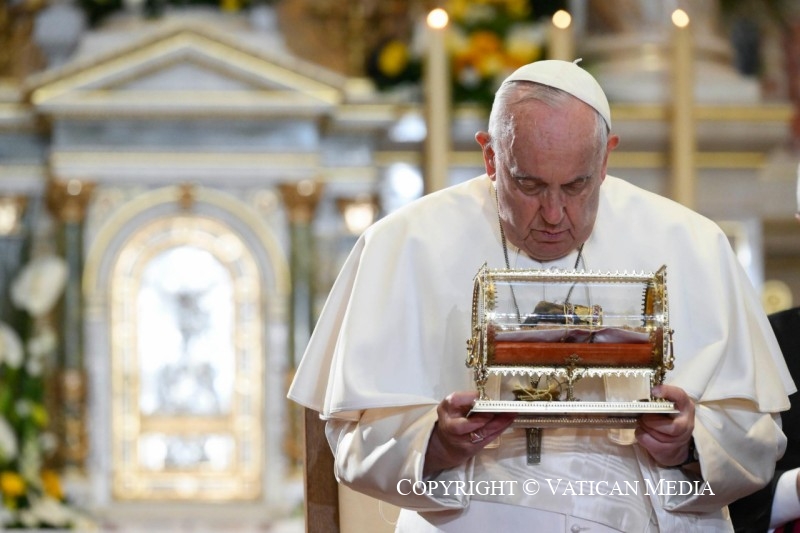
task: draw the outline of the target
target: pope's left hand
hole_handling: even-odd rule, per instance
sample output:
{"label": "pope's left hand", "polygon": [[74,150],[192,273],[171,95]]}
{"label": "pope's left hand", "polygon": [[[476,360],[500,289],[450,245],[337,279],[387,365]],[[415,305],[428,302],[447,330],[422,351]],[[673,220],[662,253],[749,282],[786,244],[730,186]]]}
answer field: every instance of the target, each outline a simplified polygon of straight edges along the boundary
{"label": "pope's left hand", "polygon": [[651,390],[654,397],[672,401],[679,413],[671,415],[646,414],[641,417],[637,428],[635,432],[638,443],[647,450],[656,462],[663,466],[676,466],[685,463],[688,457],[695,420],[695,407],[693,401],[684,390],[678,387],[667,385],[658,385]]}

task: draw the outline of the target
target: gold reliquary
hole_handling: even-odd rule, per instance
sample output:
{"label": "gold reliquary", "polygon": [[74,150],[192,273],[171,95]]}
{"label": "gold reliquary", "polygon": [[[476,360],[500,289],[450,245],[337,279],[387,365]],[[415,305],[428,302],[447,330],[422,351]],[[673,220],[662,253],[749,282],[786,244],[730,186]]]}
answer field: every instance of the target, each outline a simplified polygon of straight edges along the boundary
{"label": "gold reliquary", "polygon": [[[559,270],[492,270],[484,265],[475,277],[472,310],[472,336],[467,342],[467,366],[472,369],[478,394],[472,412],[516,412],[515,426],[536,428],[567,426],[600,427],[633,427],[640,415],[648,413],[669,414],[677,412],[672,402],[652,397],[648,389],[663,382],[667,371],[673,368],[672,335],[669,324],[665,265],[654,273],[600,273]],[[582,399],[576,394],[576,382],[586,378],[621,380],[637,379],[644,396],[609,401],[606,396]],[[511,391],[488,385],[491,375],[517,383]]]}

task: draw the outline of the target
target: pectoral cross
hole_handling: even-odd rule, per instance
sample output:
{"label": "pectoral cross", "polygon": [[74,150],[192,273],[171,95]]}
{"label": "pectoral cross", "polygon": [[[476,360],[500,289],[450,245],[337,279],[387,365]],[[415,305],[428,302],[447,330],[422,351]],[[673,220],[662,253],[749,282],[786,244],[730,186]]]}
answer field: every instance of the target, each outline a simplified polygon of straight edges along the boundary
{"label": "pectoral cross", "polygon": [[527,465],[536,465],[540,464],[541,458],[542,428],[526,428],[526,439],[527,461]]}

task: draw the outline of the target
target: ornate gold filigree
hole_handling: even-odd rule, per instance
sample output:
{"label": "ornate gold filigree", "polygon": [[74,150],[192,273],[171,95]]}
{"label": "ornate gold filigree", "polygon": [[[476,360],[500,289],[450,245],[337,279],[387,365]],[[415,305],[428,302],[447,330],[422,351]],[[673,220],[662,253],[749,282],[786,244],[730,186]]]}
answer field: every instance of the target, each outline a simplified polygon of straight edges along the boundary
{"label": "ornate gold filigree", "polygon": [[95,184],[91,182],[74,179],[65,180],[51,179],[48,184],[46,195],[46,202],[49,209],[61,222],[70,223],[78,223],[84,220],[87,207],[91,199]]}
{"label": "ornate gold filigree", "polygon": [[[476,412],[515,412],[522,418],[518,424],[532,429],[531,420],[551,420],[557,426],[565,413],[595,427],[622,427],[646,412],[675,413],[673,402],[649,398],[644,400],[595,402],[583,401],[575,397],[575,383],[581,379],[611,376],[649,379],[653,385],[663,382],[666,371],[673,368],[672,332],[669,328],[664,266],[657,273],[633,272],[600,273],[580,270],[535,270],[489,269],[485,264],[476,275],[473,297],[473,322],[468,347],[467,365],[472,368],[479,397],[472,409]],[[512,391],[517,400],[509,401],[488,397],[486,386],[489,375],[529,377],[530,385],[517,386]],[[569,302],[569,296],[576,285],[587,285],[586,294],[598,296],[619,287],[620,302],[613,294],[607,296],[607,305],[594,304],[589,295],[586,303]],[[532,300],[533,295],[544,296],[551,286],[568,289],[565,301]],[[496,283],[509,284],[511,299],[499,299]],[[632,301],[625,301],[630,293],[627,287],[642,287],[642,302],[634,291]],[[523,306],[534,311],[521,320],[519,310]],[[528,289],[514,293],[513,287],[527,284]],[[592,285],[597,285],[598,291],[589,290]],[[529,290],[541,286],[541,291]],[[517,300],[522,295],[527,301]]]}
{"label": "ornate gold filigree", "polygon": [[321,197],[323,186],[321,182],[310,180],[301,180],[303,181],[288,183],[282,183],[278,187],[287,209],[290,222],[300,224],[309,224],[313,218],[317,205]]}

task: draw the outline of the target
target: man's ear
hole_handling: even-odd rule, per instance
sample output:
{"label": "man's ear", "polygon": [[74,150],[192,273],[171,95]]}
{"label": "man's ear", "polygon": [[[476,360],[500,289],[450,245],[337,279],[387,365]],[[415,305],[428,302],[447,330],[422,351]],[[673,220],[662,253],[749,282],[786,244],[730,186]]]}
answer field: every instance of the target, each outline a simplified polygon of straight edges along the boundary
{"label": "man's ear", "polygon": [[480,132],[476,133],[475,138],[482,150],[482,154],[487,175],[488,175],[493,182],[496,178],[496,173],[495,152],[492,146],[491,137],[488,132]]}

